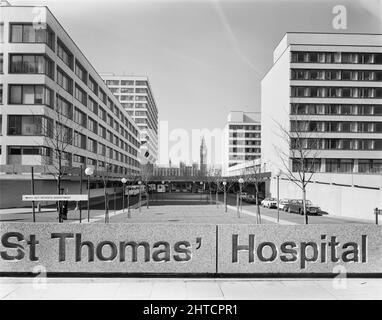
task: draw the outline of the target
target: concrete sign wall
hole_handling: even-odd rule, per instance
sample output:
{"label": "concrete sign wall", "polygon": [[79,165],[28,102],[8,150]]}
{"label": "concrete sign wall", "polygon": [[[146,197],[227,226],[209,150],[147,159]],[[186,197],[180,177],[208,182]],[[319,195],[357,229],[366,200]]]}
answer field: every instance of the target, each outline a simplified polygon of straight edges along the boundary
{"label": "concrete sign wall", "polygon": [[0,249],[0,272],[31,272],[37,267],[48,272],[91,273],[198,273],[214,273],[216,269],[216,225],[134,224],[97,224],[19,223],[0,223],[1,240]]}
{"label": "concrete sign wall", "polygon": [[353,273],[382,273],[382,227],[374,225],[341,225],[337,224],[329,225],[320,225],[297,225],[293,226],[265,225],[220,225],[218,231],[218,273],[282,273],[286,274],[317,273],[332,273],[336,274],[340,272]]}
{"label": "concrete sign wall", "polygon": [[335,274],[342,272],[360,274],[382,273],[382,227],[374,225],[298,225],[294,226],[276,225],[246,225],[242,224],[228,225],[174,224],[100,224],[16,223],[0,223],[0,273],[24,272],[32,274],[35,270],[58,273],[125,273],[185,274],[189,273],[202,274]]}

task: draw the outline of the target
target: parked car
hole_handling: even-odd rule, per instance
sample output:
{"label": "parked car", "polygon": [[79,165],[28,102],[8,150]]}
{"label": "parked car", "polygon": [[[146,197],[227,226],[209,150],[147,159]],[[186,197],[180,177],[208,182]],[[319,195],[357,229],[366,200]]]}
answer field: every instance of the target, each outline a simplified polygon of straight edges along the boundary
{"label": "parked car", "polygon": [[245,198],[246,198],[248,194],[245,192],[241,192],[240,197],[243,201]]}
{"label": "parked car", "polygon": [[[247,194],[247,196],[242,200],[249,203],[257,204],[256,203],[256,195],[251,194]],[[259,205],[263,199],[259,193],[258,195],[258,199]]]}
{"label": "parked car", "polygon": [[279,201],[278,208],[281,210],[286,211],[286,205],[292,201],[291,199],[282,199]]}
{"label": "parked car", "polygon": [[249,203],[253,203],[256,204],[256,197],[257,196],[253,195],[250,194],[246,196],[243,200]]}
{"label": "parked car", "polygon": [[272,208],[277,208],[277,200],[274,198],[265,198],[261,203],[263,207]]}
{"label": "parked car", "polygon": [[[292,213],[297,213],[301,215],[305,214],[304,213],[303,202],[303,200],[292,200],[287,204],[285,205],[284,210],[289,212]],[[307,214],[310,215],[322,215],[322,211],[321,211],[320,207],[313,205],[312,201],[306,200],[306,204]]]}

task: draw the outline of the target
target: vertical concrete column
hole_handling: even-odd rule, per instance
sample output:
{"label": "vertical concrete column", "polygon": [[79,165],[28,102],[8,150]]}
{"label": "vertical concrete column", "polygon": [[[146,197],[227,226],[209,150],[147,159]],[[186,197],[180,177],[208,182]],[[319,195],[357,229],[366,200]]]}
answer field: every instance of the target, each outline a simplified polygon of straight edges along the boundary
{"label": "vertical concrete column", "polygon": [[358,159],[354,159],[354,162],[353,173],[358,173],[359,171],[359,161]]}
{"label": "vertical concrete column", "polygon": [[326,173],[326,160],[325,158],[321,158],[321,165],[320,172],[324,173],[325,171]]}

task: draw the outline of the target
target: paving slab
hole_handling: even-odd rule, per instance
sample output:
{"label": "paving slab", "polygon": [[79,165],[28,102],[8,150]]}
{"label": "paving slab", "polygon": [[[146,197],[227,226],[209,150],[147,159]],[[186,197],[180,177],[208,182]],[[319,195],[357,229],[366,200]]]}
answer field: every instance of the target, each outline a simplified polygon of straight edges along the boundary
{"label": "paving slab", "polygon": [[248,279],[230,278],[225,279],[203,278],[196,278],[192,279],[186,278],[173,279],[157,278],[117,278],[113,279],[105,278],[46,278],[46,283],[29,278],[0,278],[0,299],[8,300],[19,299],[25,300],[34,299],[50,300],[55,299],[73,299],[98,300],[102,299],[125,300],[144,300],[157,299],[164,300],[203,299],[218,300],[222,299],[245,300],[285,300],[350,299],[363,299],[369,300],[382,299],[382,279],[346,279],[346,287],[339,287],[335,279],[270,279],[252,278]]}

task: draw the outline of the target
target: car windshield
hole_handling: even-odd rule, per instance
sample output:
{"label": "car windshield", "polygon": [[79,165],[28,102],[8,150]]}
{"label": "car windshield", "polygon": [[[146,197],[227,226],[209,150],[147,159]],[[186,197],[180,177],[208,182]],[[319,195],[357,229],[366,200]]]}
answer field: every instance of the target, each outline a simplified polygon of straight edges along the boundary
{"label": "car windshield", "polygon": [[[294,200],[293,202],[297,203],[302,205],[303,204],[303,200]],[[306,200],[306,205],[311,206],[312,204],[313,203],[309,200]]]}

